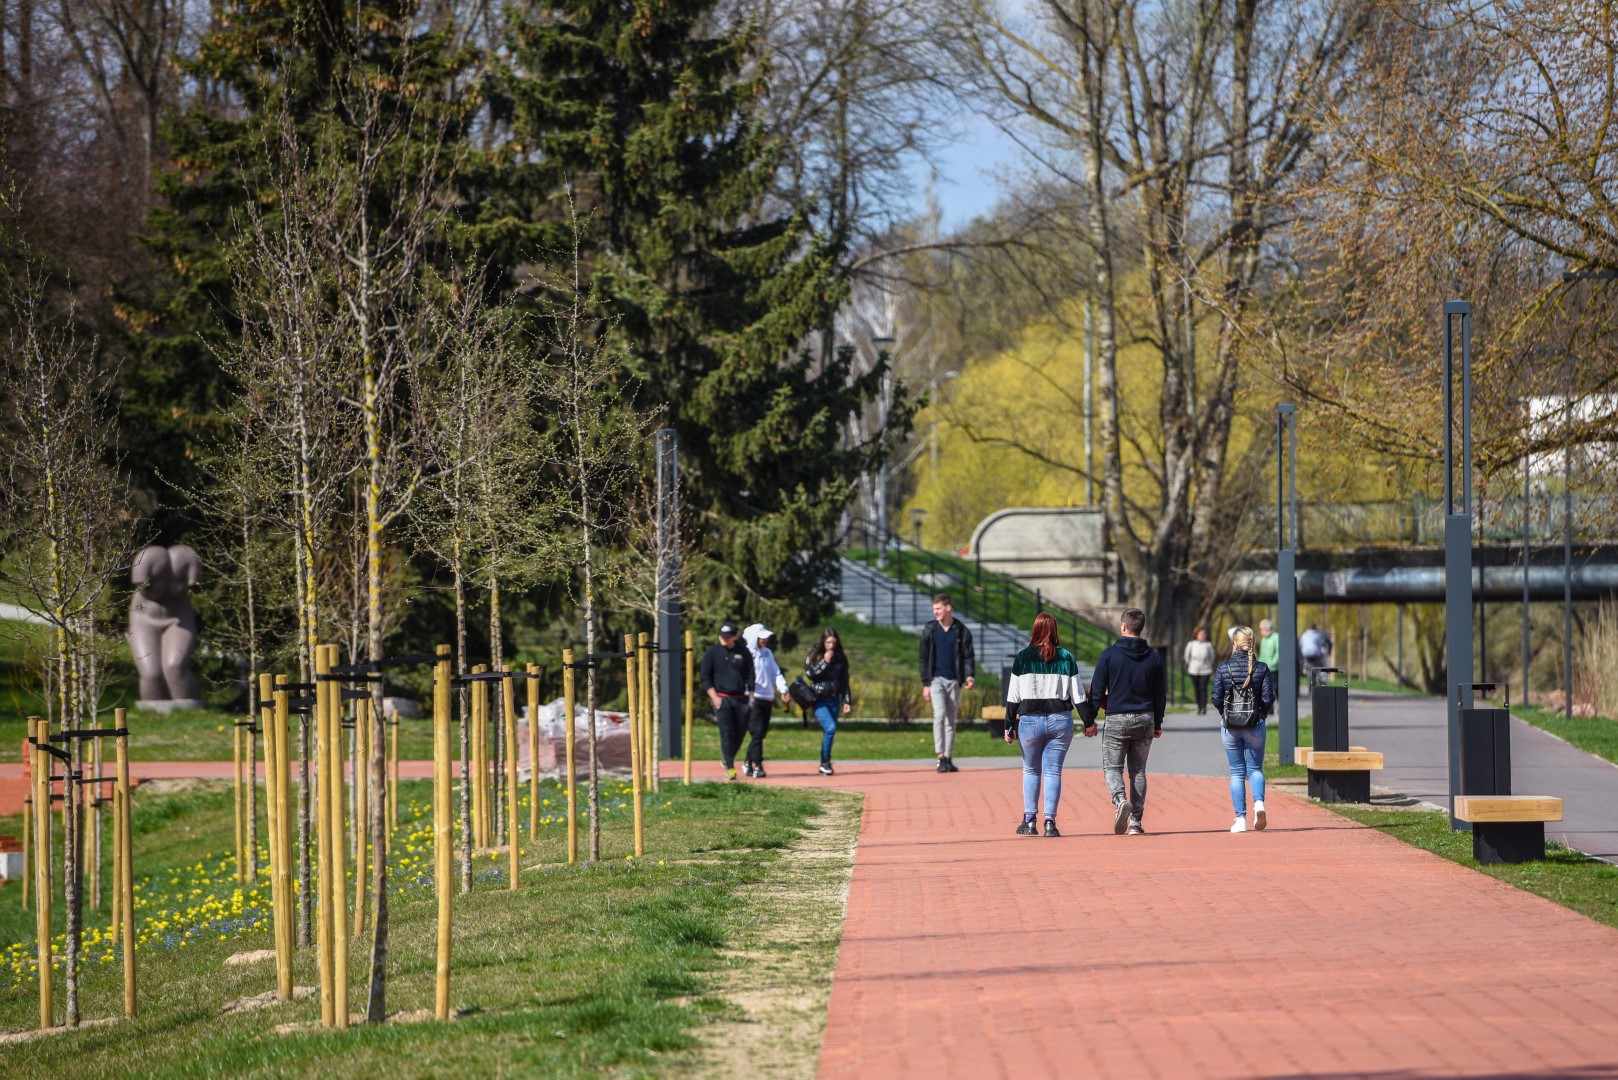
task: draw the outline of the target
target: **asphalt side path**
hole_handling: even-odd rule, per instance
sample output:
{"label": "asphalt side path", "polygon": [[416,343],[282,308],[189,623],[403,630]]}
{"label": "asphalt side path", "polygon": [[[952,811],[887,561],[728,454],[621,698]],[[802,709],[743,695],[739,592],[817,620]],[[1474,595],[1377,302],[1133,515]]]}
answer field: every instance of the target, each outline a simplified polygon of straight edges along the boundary
{"label": "asphalt side path", "polygon": [[[1562,797],[1565,821],[1546,825],[1546,836],[1599,858],[1618,862],[1618,766],[1585,752],[1515,717],[1511,719],[1512,791],[1516,794]],[[1372,782],[1446,808],[1450,805],[1448,772],[1447,715],[1444,699],[1351,694],[1349,706],[1349,734],[1353,743],[1385,754],[1385,769],[1372,777]]]}
{"label": "asphalt side path", "polygon": [[1618,931],[1280,792],[1271,795],[1269,830],[1231,835],[1225,780],[1153,775],[1143,837],[1115,836],[1101,778],[1074,771],[1064,783],[1060,839],[1016,837],[1021,800],[1015,771],[985,768],[944,775],[886,764],[850,763],[831,779],[813,776],[810,764],[782,762],[766,782],[864,791],[865,810],[819,1070],[822,1077],[1382,1077],[1586,1077],[1618,1074]]}

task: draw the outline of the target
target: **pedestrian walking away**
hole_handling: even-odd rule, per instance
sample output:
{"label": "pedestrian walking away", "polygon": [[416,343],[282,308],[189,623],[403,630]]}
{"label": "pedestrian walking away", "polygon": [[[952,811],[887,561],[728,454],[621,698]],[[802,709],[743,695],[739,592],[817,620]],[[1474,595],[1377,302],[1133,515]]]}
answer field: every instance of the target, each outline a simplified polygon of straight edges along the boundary
{"label": "pedestrian walking away", "polygon": [[1207,712],[1209,683],[1215,668],[1216,653],[1205,627],[1199,626],[1194,630],[1193,639],[1186,644],[1183,655],[1184,670],[1192,678],[1198,715],[1203,715]]}
{"label": "pedestrian walking away", "polygon": [[1266,744],[1266,719],[1276,699],[1275,673],[1255,655],[1257,649],[1253,629],[1244,626],[1235,628],[1231,655],[1220,663],[1214,675],[1212,692],[1214,707],[1221,717],[1221,737],[1230,770],[1230,796],[1235,815],[1230,831],[1236,834],[1247,831],[1247,795],[1250,787],[1252,796],[1252,829],[1266,829],[1265,780],[1262,769]]}
{"label": "pedestrian walking away", "polygon": [[952,759],[953,748],[959,717],[961,693],[974,687],[975,663],[974,645],[969,628],[954,616],[951,598],[946,593],[934,596],[932,607],[934,618],[923,628],[920,646],[920,675],[923,697],[931,702],[934,715],[933,730],[938,773],[959,772]]}
{"label": "pedestrian walking away", "polygon": [[748,727],[751,697],[756,683],[752,656],[747,647],[739,640],[736,625],[728,621],[719,628],[719,642],[708,647],[701,660],[701,680],[714,710],[715,720],[719,729],[722,763],[728,780],[736,780],[734,761]]}
{"label": "pedestrian walking away", "polygon": [[[1103,770],[1113,803],[1115,834],[1142,835],[1147,784],[1146,767],[1152,740],[1161,736],[1166,703],[1166,672],[1160,656],[1144,641],[1145,615],[1139,608],[1128,608],[1121,615],[1118,640],[1100,654],[1093,673],[1089,696],[1096,708],[1106,711],[1102,754]],[[1095,737],[1094,723],[1085,726],[1085,737]],[[1124,774],[1128,772],[1127,790]]]}
{"label": "pedestrian walking away", "polygon": [[1316,672],[1328,664],[1331,645],[1330,638],[1311,623],[1299,638],[1298,648],[1302,661],[1302,672],[1308,685],[1313,685]]}
{"label": "pedestrian walking away", "polygon": [[[1044,837],[1059,837],[1056,820],[1060,796],[1063,765],[1074,734],[1074,710],[1087,704],[1077,661],[1071,653],[1060,646],[1055,618],[1048,612],[1040,612],[1033,622],[1030,645],[1016,653],[1005,697],[1007,710],[1006,741],[1020,740],[1022,753],[1023,820],[1016,830],[1018,835],[1036,835],[1035,823],[1043,783]],[[1089,726],[1093,731],[1093,714]]]}
{"label": "pedestrian walking away", "polygon": [[849,664],[839,636],[834,629],[826,628],[809,652],[806,661],[806,677],[817,695],[813,712],[822,729],[823,735],[819,773],[833,776],[832,751],[839,716],[851,712],[851,695],[849,685]]}
{"label": "pedestrian walking away", "polygon": [[776,695],[787,695],[787,684],[771,647],[773,633],[761,624],[755,623],[744,629],[742,636],[752,658],[754,675],[753,694],[748,725],[749,740],[744,763],[744,775],[762,780],[766,775],[763,763],[763,746],[769,730]]}

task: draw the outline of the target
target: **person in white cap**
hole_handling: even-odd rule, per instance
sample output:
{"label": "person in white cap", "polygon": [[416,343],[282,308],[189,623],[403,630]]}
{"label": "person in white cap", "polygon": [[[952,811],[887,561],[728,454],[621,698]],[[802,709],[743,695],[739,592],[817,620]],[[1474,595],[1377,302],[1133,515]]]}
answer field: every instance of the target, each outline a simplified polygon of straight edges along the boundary
{"label": "person in white cap", "polygon": [[743,768],[744,775],[755,778],[765,778],[763,759],[763,745],[769,729],[776,694],[786,695],[787,683],[769,644],[775,635],[758,622],[745,628],[742,635],[753,658],[754,682],[753,695],[748,727],[750,737]]}

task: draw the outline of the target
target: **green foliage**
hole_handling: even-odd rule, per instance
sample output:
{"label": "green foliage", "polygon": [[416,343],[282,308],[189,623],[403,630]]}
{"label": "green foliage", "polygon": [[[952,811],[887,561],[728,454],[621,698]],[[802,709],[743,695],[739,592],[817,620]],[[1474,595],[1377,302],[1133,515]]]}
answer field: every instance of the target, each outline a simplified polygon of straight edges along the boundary
{"label": "green foliage", "polygon": [[361,90],[379,92],[394,120],[411,126],[416,138],[400,140],[387,165],[394,174],[438,167],[433,149],[456,138],[469,110],[456,82],[470,67],[471,54],[454,44],[451,26],[421,33],[416,6],[396,0],[380,5],[313,0],[231,4],[212,24],[184,65],[188,75],[215,88],[188,111],[167,117],[163,131],[172,160],[154,179],[159,200],[148,218],[143,242],[165,272],[150,293],[120,297],[130,355],[120,407],[120,438],[139,483],[160,497],[155,512],[159,541],[172,542],[196,526],[192,510],[163,505],[164,489],[201,490],[205,482],[195,462],[202,446],[217,441],[227,422],[225,411],[241,390],[218,361],[242,330],[232,282],[233,263],[245,238],[244,204],[254,203],[273,227],[277,214],[272,173],[287,154],[303,155],[313,167],[356,158]]}
{"label": "green foliage", "polygon": [[843,448],[844,421],[879,388],[880,371],[853,377],[847,352],[801,352],[804,340],[825,327],[846,290],[839,271],[843,237],[816,234],[804,212],[772,212],[761,203],[779,164],[757,112],[768,68],[757,63],[757,38],[750,25],[712,34],[713,0],[625,4],[600,0],[558,0],[523,8],[511,18],[511,61],[496,81],[495,112],[510,121],[513,141],[472,169],[479,200],[469,208],[466,238],[490,253],[511,281],[521,260],[570,247],[568,199],[586,214],[581,254],[611,315],[615,349],[625,354],[626,391],[680,432],[685,534],[698,551],[688,558],[688,609],[702,619],[743,611],[787,620],[811,617],[826,609],[835,562],[827,540],[870,450]]}

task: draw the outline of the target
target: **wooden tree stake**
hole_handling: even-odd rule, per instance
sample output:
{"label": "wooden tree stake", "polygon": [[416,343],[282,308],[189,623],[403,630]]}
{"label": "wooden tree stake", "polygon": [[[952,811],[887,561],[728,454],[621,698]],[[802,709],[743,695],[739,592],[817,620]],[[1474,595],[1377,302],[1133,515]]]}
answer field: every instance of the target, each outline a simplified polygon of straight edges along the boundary
{"label": "wooden tree stake", "polygon": [[565,772],[567,828],[567,862],[576,864],[578,853],[576,764],[575,756],[576,720],[575,716],[576,686],[573,654],[572,650],[564,650],[562,655],[564,692]]}
{"label": "wooden tree stake", "polygon": [[434,770],[433,793],[434,877],[437,900],[437,938],[435,1015],[440,1021],[449,1019],[449,993],[451,964],[453,875],[451,823],[451,683],[453,674],[450,645],[439,645],[437,651],[433,695],[433,758]]}

